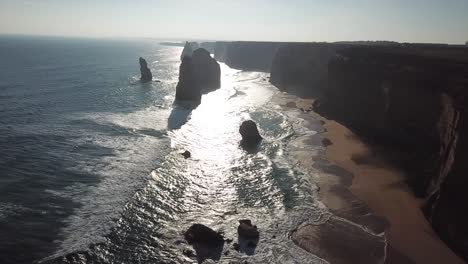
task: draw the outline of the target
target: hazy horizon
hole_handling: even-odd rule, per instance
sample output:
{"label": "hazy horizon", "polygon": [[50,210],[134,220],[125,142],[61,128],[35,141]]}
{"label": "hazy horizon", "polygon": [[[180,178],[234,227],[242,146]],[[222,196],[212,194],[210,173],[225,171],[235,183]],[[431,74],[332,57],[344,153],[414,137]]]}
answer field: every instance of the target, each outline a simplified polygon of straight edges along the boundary
{"label": "hazy horizon", "polygon": [[373,1],[369,0],[349,1],[329,1],[325,3],[317,1],[297,0],[286,1],[274,0],[240,1],[214,0],[190,1],[186,0],[139,0],[128,2],[122,0],[80,1],[45,0],[41,1],[25,0],[0,0],[0,34],[75,37],[108,38],[148,38],[164,40],[230,40],[308,42],[317,41],[384,41],[463,44],[468,40],[468,1],[458,0],[439,1],[435,0],[416,0],[409,3],[399,0]]}

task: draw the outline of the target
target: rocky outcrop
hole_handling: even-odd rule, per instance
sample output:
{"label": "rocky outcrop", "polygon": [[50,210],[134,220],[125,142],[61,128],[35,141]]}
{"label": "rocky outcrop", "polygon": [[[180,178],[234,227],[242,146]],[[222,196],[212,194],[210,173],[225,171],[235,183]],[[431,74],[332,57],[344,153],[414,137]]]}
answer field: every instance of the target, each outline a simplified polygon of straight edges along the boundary
{"label": "rocky outcrop", "polygon": [[177,101],[186,101],[201,102],[201,93],[200,88],[195,81],[194,72],[192,61],[192,57],[184,56],[179,68],[179,81],[176,87],[176,93],[175,97]]}
{"label": "rocky outcrop", "polygon": [[252,225],[251,220],[239,220],[239,225],[237,230],[238,232],[239,237],[244,239],[251,240],[258,240],[259,238],[259,232],[257,226]]}
{"label": "rocky outcrop", "polygon": [[213,246],[219,246],[224,244],[224,241],[223,236],[218,233],[210,228],[204,225],[200,224],[194,224],[184,233],[184,237],[186,241],[190,244],[198,243]]}
{"label": "rocky outcrop", "polygon": [[193,52],[192,60],[195,80],[197,84],[200,88],[202,93],[206,93],[220,88],[221,84],[221,72],[219,63],[214,59],[211,56],[209,52],[202,48],[199,48]]}
{"label": "rocky outcrop", "polygon": [[221,75],[220,66],[216,60],[212,58],[209,52],[201,48],[196,50],[189,56],[183,56],[179,71],[179,81],[176,88],[176,100],[183,101],[190,101],[201,102],[201,95],[204,93],[210,92],[219,88],[221,84],[220,81]]}
{"label": "rocky outcrop", "polygon": [[336,120],[351,128],[359,135],[368,140],[381,144],[385,144],[395,151],[388,155],[389,160],[404,168],[410,177],[409,182],[418,195],[427,198],[425,212],[438,235],[456,252],[468,260],[468,205],[463,201],[468,201],[468,178],[466,174],[468,170],[468,111],[468,50],[462,48],[407,46],[400,47],[356,47],[340,50],[330,62],[328,72],[329,82],[324,92],[324,97],[316,103],[315,110],[325,116]]}
{"label": "rocky outcrop", "polygon": [[140,78],[142,82],[148,82],[152,80],[152,74],[149,68],[148,68],[146,60],[141,57],[140,56],[139,60],[141,76],[141,78]]}
{"label": "rocky outcrop", "polygon": [[180,57],[181,61],[183,61],[184,57],[190,57],[191,59],[194,50],[193,45],[193,43],[187,41],[185,44]]}
{"label": "rocky outcrop", "polygon": [[274,57],[279,47],[286,43],[272,42],[248,42],[240,41],[238,42],[216,42],[214,49],[214,56],[218,61],[226,63],[229,67],[242,70],[251,70],[256,71],[269,72]]}
{"label": "rocky outcrop", "polygon": [[259,133],[257,126],[252,120],[247,120],[242,123],[239,129],[239,133],[242,135],[241,145],[243,148],[250,149],[256,148],[259,143],[261,142],[262,138]]}
{"label": "rocky outcrop", "polygon": [[190,158],[191,157],[191,153],[190,152],[186,150],[187,151],[182,152],[181,155],[186,159]]}

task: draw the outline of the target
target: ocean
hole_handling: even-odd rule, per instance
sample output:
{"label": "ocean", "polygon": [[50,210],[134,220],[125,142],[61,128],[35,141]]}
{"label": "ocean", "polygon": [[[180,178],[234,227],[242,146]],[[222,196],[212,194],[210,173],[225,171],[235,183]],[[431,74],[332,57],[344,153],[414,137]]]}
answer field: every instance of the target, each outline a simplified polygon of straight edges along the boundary
{"label": "ocean", "polygon": [[[290,239],[291,232],[305,222],[322,221],[326,211],[316,199],[316,191],[306,174],[288,155],[288,145],[291,139],[301,134],[316,132],[305,130],[294,116],[284,112],[272,99],[281,93],[268,82],[268,74],[235,70],[221,63],[222,85],[220,89],[203,96],[200,106],[193,110],[173,104],[182,47],[159,45],[156,40],[116,39],[95,39],[1,36],[0,44],[0,263],[191,263],[195,260],[182,253],[189,247],[183,240],[183,233],[192,223],[201,223],[223,232],[225,237],[236,240],[238,220],[248,218],[260,228],[261,240],[252,252],[237,253],[229,244],[214,258],[223,263],[294,263],[324,263],[320,259],[296,246]],[[238,130],[240,122],[252,118],[258,125],[264,140],[258,153],[247,153],[239,147],[240,136]],[[154,82],[144,83],[139,82],[138,57],[145,57],[153,74]],[[193,156],[185,160],[180,153],[187,149]]]}

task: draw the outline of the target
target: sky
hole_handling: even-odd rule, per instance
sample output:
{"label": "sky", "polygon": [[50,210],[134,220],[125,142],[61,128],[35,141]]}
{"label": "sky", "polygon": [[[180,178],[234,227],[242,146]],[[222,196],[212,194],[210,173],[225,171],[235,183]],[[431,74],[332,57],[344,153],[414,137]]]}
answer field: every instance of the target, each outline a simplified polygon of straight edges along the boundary
{"label": "sky", "polygon": [[342,41],[365,40],[389,40],[403,42],[440,43],[462,44],[468,41],[468,0],[277,0],[104,0],[0,0],[0,34],[13,34],[92,37],[136,37],[170,39],[241,40],[284,41]]}

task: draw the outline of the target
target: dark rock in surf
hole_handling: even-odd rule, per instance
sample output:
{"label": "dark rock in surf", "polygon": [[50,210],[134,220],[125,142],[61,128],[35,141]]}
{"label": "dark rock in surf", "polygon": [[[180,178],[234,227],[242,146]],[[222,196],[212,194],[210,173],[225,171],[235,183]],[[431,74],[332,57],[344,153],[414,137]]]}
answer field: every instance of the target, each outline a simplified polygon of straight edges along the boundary
{"label": "dark rock in surf", "polygon": [[201,224],[194,224],[185,232],[184,236],[186,241],[190,244],[199,243],[199,244],[203,244],[211,246],[220,246],[224,244],[224,241],[223,236],[218,233],[210,228]]}
{"label": "dark rock in surf", "polygon": [[191,157],[191,153],[188,151],[184,151],[184,152],[180,154],[186,159],[190,158]]}
{"label": "dark rock in surf", "polygon": [[256,243],[250,240],[249,242],[248,240],[247,246],[251,248],[254,248],[258,245]]}
{"label": "dark rock in surf", "polygon": [[195,254],[194,253],[191,249],[184,249],[183,252],[184,255],[190,258],[193,257],[194,257]]}
{"label": "dark rock in surf", "polygon": [[140,56],[139,60],[141,76],[140,80],[144,82],[148,82],[152,80],[152,74],[149,68],[148,68],[146,60],[141,57]]}
{"label": "dark rock in surf", "polygon": [[241,142],[241,146],[245,148],[254,148],[261,142],[262,138],[259,133],[257,126],[252,120],[247,120],[242,123],[239,129],[239,133],[241,134],[242,138]]}
{"label": "dark rock in surf", "polygon": [[233,246],[234,250],[238,251],[239,253],[240,249],[240,245],[238,243],[234,243]]}
{"label": "dark rock in surf", "polygon": [[256,226],[254,225],[252,225],[251,220],[240,220],[239,223],[240,223],[238,227],[238,233],[239,237],[244,239],[251,240],[255,240],[259,239],[259,232]]}

